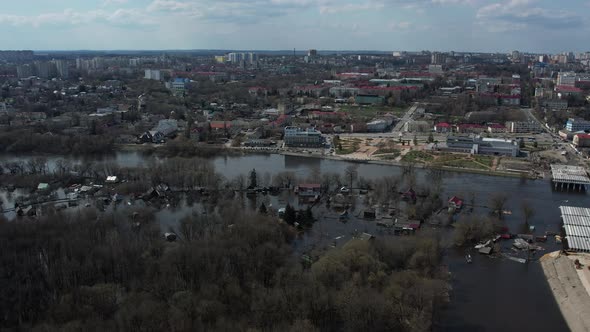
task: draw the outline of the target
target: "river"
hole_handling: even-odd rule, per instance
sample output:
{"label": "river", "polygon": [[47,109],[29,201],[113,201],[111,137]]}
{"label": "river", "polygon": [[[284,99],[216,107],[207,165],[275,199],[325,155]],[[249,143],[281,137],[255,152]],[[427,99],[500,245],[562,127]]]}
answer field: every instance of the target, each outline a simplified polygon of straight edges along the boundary
{"label": "river", "polygon": [[[462,250],[449,250],[445,256],[445,263],[450,267],[452,288],[451,303],[444,311],[442,323],[435,327],[437,331],[565,331],[567,327],[537,261],[522,264],[512,261],[473,254],[473,264],[466,264]],[[445,197],[474,195],[476,204],[487,205],[492,194],[503,191],[509,198],[505,208],[513,213],[506,216],[506,222],[511,232],[518,233],[523,225],[521,205],[524,200],[530,202],[535,212],[530,223],[536,227],[536,234],[542,234],[546,231],[559,232],[560,216],[558,206],[563,205],[588,206],[587,194],[557,192],[553,191],[548,180],[524,180],[517,178],[500,177],[452,172],[444,172],[443,185]],[[254,168],[260,176],[266,173],[270,175],[283,171],[292,171],[299,177],[305,177],[315,169],[325,172],[334,172],[342,174],[350,162],[278,155],[251,154],[240,156],[223,156],[212,158],[211,162],[218,173],[229,179],[239,175],[246,175]],[[354,230],[379,232],[375,227],[355,219],[348,223],[321,221],[299,245],[308,245],[316,237],[345,235]],[[120,152],[110,156],[94,159],[94,162],[114,163],[124,167],[134,167],[148,164],[146,158],[140,152]],[[358,168],[359,175],[368,179],[378,179],[384,176],[402,174],[402,169],[394,166],[359,163]],[[177,219],[189,213],[163,210],[160,215],[167,227],[171,225],[171,219]],[[27,160],[30,156],[0,156],[0,163],[17,160]],[[293,196],[271,198],[270,204],[279,204],[293,201]],[[426,179],[426,170],[416,169],[417,181],[422,184]],[[549,251],[561,248],[551,238],[543,247]],[[49,168],[54,167],[56,160],[61,158],[48,157]],[[70,159],[75,163],[80,163],[81,159]]]}

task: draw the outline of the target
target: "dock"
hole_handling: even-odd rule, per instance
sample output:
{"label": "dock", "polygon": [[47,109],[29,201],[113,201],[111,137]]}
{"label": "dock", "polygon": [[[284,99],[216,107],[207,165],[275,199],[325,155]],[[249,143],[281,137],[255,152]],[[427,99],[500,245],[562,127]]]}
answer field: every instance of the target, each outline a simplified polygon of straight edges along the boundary
{"label": "dock", "polygon": [[575,190],[582,191],[587,190],[587,188],[590,184],[590,178],[587,172],[584,167],[564,165],[551,164],[552,178],[552,182],[556,191],[557,189],[564,190]]}

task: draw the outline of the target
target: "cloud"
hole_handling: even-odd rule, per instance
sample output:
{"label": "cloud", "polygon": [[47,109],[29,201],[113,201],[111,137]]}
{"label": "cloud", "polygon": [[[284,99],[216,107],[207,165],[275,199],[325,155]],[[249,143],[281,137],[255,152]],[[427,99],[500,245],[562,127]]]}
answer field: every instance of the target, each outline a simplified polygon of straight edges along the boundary
{"label": "cloud", "polygon": [[400,21],[402,22],[392,22],[388,24],[388,29],[392,31],[401,31],[406,30],[410,28],[412,24],[410,22],[404,21]]}
{"label": "cloud", "polygon": [[564,10],[552,10],[540,7],[534,0],[511,0],[503,2],[491,4],[481,7],[476,14],[477,23],[486,27],[489,31],[496,32],[500,32],[514,30],[523,30],[531,27],[545,29],[569,29],[578,28],[586,23],[584,17],[577,13]]}
{"label": "cloud", "polygon": [[129,25],[138,24],[143,25],[156,24],[155,20],[137,11],[130,9],[117,9],[113,11],[108,11],[100,9],[83,12],[67,9],[62,12],[46,13],[31,16],[19,15],[14,15],[0,14],[0,24],[7,24],[15,26],[29,26],[38,27],[52,25],[56,26],[63,25],[76,25],[100,22],[105,22],[110,24],[123,25]]}
{"label": "cloud", "polygon": [[128,0],[102,0],[102,1],[101,5],[104,7],[114,5],[120,5],[128,3]]}

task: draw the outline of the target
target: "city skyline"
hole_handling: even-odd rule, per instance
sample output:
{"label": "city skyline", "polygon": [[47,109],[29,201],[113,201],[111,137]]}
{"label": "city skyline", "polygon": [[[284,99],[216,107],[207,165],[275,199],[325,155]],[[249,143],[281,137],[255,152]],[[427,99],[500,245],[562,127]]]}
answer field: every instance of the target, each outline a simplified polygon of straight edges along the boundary
{"label": "city skyline", "polygon": [[29,0],[4,4],[0,20],[0,26],[5,32],[0,39],[5,49],[66,50],[122,50],[197,49],[280,50],[314,48],[320,50],[401,50],[416,51],[426,49],[442,51],[493,52],[507,52],[514,49],[538,53],[559,53],[563,51],[585,51],[582,43],[590,28],[583,14],[590,7],[587,1],[577,0],[568,2],[568,6],[545,0],[511,0],[490,2],[481,0],[364,0],[271,0],[249,1],[227,0],[218,1],[204,0],[104,0],[87,1],[57,0],[50,4]]}

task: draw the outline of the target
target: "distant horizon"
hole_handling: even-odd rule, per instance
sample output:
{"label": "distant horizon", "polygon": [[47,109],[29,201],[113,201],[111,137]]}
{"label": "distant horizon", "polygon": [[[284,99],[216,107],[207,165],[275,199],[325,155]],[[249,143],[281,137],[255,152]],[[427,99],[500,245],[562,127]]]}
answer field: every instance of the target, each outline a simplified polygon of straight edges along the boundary
{"label": "distant horizon", "polygon": [[[112,49],[23,49],[0,49],[0,51],[32,51],[35,53],[74,52],[204,52],[202,51],[211,52],[286,52],[306,53],[312,49],[251,49],[217,48],[181,48],[159,49],[117,49]],[[424,52],[454,53],[465,54],[509,54],[515,50],[523,54],[540,55],[546,55],[559,54],[571,52],[575,54],[580,53],[586,53],[590,51],[570,51],[566,50],[558,52],[536,52],[516,49],[512,50],[498,51],[466,51],[450,50],[450,51],[426,49],[418,50],[390,50],[368,49],[313,49],[320,53],[334,53],[338,52],[353,53],[380,53],[387,54],[397,52],[417,53]]]}

